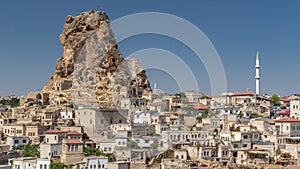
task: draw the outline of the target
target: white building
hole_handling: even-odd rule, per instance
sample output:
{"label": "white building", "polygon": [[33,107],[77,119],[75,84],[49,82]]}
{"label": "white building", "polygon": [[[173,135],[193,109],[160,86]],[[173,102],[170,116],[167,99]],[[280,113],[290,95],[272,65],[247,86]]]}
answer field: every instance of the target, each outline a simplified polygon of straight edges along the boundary
{"label": "white building", "polygon": [[136,111],[134,115],[133,122],[139,124],[151,124],[152,116],[154,114],[159,113],[156,111]]}
{"label": "white building", "polygon": [[107,169],[108,167],[108,158],[106,157],[88,157],[84,160],[86,161],[86,165],[85,169]]}
{"label": "white building", "polygon": [[275,127],[277,134],[286,136],[291,137],[295,137],[300,136],[300,120],[299,120],[292,118],[282,118],[284,119],[275,120]]}
{"label": "white building", "polygon": [[54,130],[50,130],[46,131],[44,143],[43,141],[40,145],[41,152],[40,153],[41,158],[58,157],[60,157],[62,149],[62,141],[65,137],[66,139],[66,133],[68,132],[64,131],[55,129]]}
{"label": "white building", "polygon": [[37,166],[36,164],[37,169],[49,169],[50,167],[50,163],[51,163],[50,159],[44,159],[40,158],[38,159],[37,160]]}
{"label": "white building", "polygon": [[161,141],[160,146],[164,148],[169,148],[170,144],[176,144],[182,142],[187,142],[188,140],[191,142],[198,142],[205,141],[210,139],[208,131],[162,131],[161,134]]}
{"label": "white building", "polygon": [[115,137],[115,146],[118,147],[125,147],[127,146],[128,138],[129,138],[128,135],[129,134],[128,131],[118,131],[118,132]]}
{"label": "white building", "polygon": [[38,168],[36,166],[37,158],[31,157],[22,157],[24,158],[20,158],[10,159],[9,161],[9,165],[13,166],[12,167],[12,169],[34,169]]}
{"label": "white building", "polygon": [[135,136],[134,135],[133,140],[137,143],[138,147],[143,148],[152,148],[150,147],[158,146],[158,139],[157,137],[141,136]]}
{"label": "white building", "polygon": [[174,156],[176,159],[187,160],[188,156],[188,151],[184,149],[176,149],[174,152]]}
{"label": "white building", "polygon": [[290,117],[298,119],[300,119],[300,101],[298,100],[293,100],[291,101],[290,102]]}
{"label": "white building", "polygon": [[98,145],[98,147],[102,152],[107,153],[113,153],[115,150],[115,141],[113,140],[108,140],[104,141],[101,141]]}
{"label": "white building", "polygon": [[74,112],[72,111],[61,111],[60,114],[60,118],[65,119],[71,119],[76,118],[74,116]]}
{"label": "white building", "polygon": [[123,124],[112,124],[111,126],[111,130],[112,130],[114,134],[118,132],[119,131],[131,131],[131,125],[126,123],[121,123]]}
{"label": "white building", "polygon": [[206,95],[203,95],[205,94],[199,92],[193,91],[187,91],[184,93],[186,97],[190,103],[200,103],[201,98]]}
{"label": "white building", "polygon": [[22,146],[26,146],[29,142],[30,141],[29,137],[23,136],[8,136],[7,139],[6,143],[8,146],[9,144],[11,148],[16,147]]}

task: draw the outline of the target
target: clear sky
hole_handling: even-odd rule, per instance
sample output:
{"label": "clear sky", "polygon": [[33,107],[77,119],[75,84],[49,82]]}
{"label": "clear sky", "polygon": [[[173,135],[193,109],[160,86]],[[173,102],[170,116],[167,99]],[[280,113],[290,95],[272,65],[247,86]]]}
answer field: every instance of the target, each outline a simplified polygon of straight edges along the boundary
{"label": "clear sky", "polygon": [[[254,92],[255,86],[254,75],[255,54],[258,49],[260,53],[261,63],[261,92],[269,94],[277,93],[281,95],[287,95],[293,93],[300,93],[300,80],[299,76],[300,68],[300,19],[299,1],[267,1],[255,0],[249,1],[229,0],[225,1],[209,0],[192,0],[188,1],[170,0],[153,0],[149,1],[143,0],[94,0],[78,1],[62,0],[50,1],[30,0],[26,1],[2,0],[0,7],[0,95],[8,95],[12,94],[23,95],[30,91],[35,91],[42,88],[54,71],[56,60],[62,56],[63,50],[58,37],[61,32],[67,15],[74,15],[87,10],[102,10],[106,11],[111,20],[130,14],[138,12],[162,12],[172,14],[188,20],[202,30],[214,45],[223,63],[226,75],[228,91],[243,91],[249,88]],[[210,85],[207,73],[203,65],[191,50],[181,43],[173,39],[154,35],[142,35],[125,40],[119,45],[122,52],[125,57],[136,51],[147,48],[159,48],[170,51],[181,57],[192,70],[196,76],[202,92],[210,94]],[[178,87],[172,84],[177,80],[158,70],[148,70],[148,75],[151,83],[156,82],[159,89],[169,92],[178,92]]]}

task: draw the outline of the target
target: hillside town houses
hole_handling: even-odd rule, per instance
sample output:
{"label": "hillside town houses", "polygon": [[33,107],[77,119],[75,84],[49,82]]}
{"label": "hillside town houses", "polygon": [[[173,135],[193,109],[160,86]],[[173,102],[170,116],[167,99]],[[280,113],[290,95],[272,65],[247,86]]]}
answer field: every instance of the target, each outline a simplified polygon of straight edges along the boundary
{"label": "hillside town houses", "polygon": [[272,165],[282,167],[300,164],[300,111],[299,94],[280,98],[280,104],[276,106],[270,96],[262,95],[257,95],[250,91],[231,93],[225,93],[220,96],[212,97],[199,92],[189,91],[181,94],[164,94],[152,93],[144,97],[143,104],[120,105],[114,108],[80,110],[70,103],[59,104],[55,106],[40,103],[40,95],[48,96],[40,93],[31,93],[26,97],[12,97],[7,99],[18,98],[20,102],[19,106],[0,105],[1,151],[0,168],[25,169],[31,168],[48,169],[57,165],[62,164],[69,168],[87,168],[91,169],[114,168],[124,169],[137,167],[141,168],[152,167],[156,165],[162,168],[170,168],[175,165],[184,168],[198,168],[202,167],[213,168],[219,167],[236,168],[244,166],[255,167]]}

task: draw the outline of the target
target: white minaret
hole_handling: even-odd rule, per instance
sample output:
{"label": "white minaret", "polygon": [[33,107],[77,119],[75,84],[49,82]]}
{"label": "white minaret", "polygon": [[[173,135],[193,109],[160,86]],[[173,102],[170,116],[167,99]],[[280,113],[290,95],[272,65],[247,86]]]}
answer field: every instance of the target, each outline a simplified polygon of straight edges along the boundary
{"label": "white minaret", "polygon": [[154,83],[154,88],[153,92],[155,95],[157,91],[155,90],[157,90],[156,87],[156,83]]}
{"label": "white minaret", "polygon": [[255,64],[256,72],[256,77],[255,75],[256,83],[256,93],[258,96],[259,92],[260,86],[259,87],[260,83],[260,76],[259,72],[260,68],[259,61],[259,54],[257,50],[256,57],[256,66]]}

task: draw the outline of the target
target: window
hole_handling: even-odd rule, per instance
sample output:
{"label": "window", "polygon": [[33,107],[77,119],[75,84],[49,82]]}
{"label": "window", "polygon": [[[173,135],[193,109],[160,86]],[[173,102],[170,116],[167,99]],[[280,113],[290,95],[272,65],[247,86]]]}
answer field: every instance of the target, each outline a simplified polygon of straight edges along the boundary
{"label": "window", "polygon": [[291,126],[291,131],[295,131],[295,126]]}
{"label": "window", "polygon": [[149,140],[147,139],[146,138],[145,143],[149,143]]}
{"label": "window", "polygon": [[247,148],[247,144],[243,144],[244,149],[246,146]]}
{"label": "window", "polygon": [[19,144],[19,140],[14,140],[15,145],[16,144]]}
{"label": "window", "polygon": [[24,144],[28,143],[27,142],[27,140],[23,139],[22,142]]}

